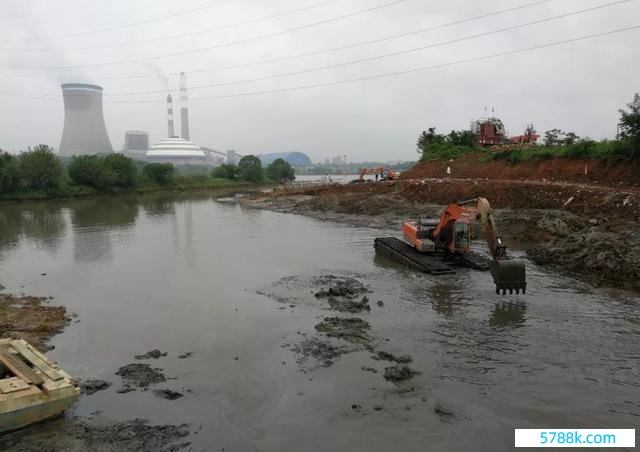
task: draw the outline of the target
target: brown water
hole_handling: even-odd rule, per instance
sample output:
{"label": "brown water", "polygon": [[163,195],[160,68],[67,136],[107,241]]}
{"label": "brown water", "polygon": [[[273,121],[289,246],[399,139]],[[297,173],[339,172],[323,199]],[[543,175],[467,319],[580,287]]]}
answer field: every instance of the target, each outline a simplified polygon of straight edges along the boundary
{"label": "brown water", "polygon": [[[592,288],[528,264],[530,290],[523,296],[496,297],[488,274],[464,269],[455,275],[435,278],[404,269],[374,256],[373,237],[390,233],[318,221],[299,216],[246,209],[205,196],[154,195],[141,197],[0,205],[0,281],[8,292],[51,296],[79,318],[51,341],[57,347],[49,354],[73,374],[83,378],[101,378],[115,383],[107,390],[79,400],[72,413],[81,417],[100,410],[102,420],[148,419],[153,423],[192,424],[192,450],[265,451],[512,450],[514,428],[636,428],[640,422],[640,300],[630,295]],[[282,345],[299,343],[302,334],[315,335],[314,327],[323,317],[336,315],[313,297],[306,282],[320,273],[356,272],[371,289],[372,311],[358,316],[368,320],[378,348],[414,357],[411,366],[420,372],[403,391],[377,374],[363,371],[361,366],[383,369],[388,363],[373,361],[365,349],[344,355],[332,367],[312,369],[296,364],[296,355]],[[175,379],[156,386],[186,393],[177,402],[156,398],[151,391],[117,394],[121,379],[113,374],[135,356],[157,347],[169,356],[150,363]],[[290,299],[307,300],[292,307],[262,295],[279,279],[296,275],[288,287]],[[178,360],[177,355],[192,350],[192,358]],[[28,435],[38,435],[38,426]]]}

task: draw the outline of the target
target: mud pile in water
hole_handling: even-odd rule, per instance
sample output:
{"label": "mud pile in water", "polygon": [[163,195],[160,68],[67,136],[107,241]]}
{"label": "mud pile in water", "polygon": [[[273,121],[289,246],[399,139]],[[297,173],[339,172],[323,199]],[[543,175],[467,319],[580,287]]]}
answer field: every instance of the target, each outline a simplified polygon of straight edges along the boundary
{"label": "mud pile in water", "polygon": [[302,364],[312,358],[321,363],[323,367],[328,367],[334,364],[336,359],[346,353],[348,353],[354,350],[353,348],[342,345],[337,345],[326,340],[314,337],[305,339],[290,348],[293,352],[299,355],[296,361],[298,364]]}
{"label": "mud pile in water", "polygon": [[363,296],[362,299],[357,299],[363,294],[369,291],[361,282],[351,277],[341,278],[331,275],[315,280],[320,283],[330,283],[329,289],[324,289],[315,293],[315,297],[319,299],[326,298],[329,304],[332,309],[340,312],[357,313],[365,311],[370,311],[369,300],[367,296]]}
{"label": "mud pile in water", "polygon": [[146,389],[149,385],[157,383],[165,382],[166,378],[159,368],[152,368],[149,364],[133,363],[122,367],[115,373],[124,380],[124,387],[117,392],[128,392],[139,388]]}
{"label": "mud pile in water", "polygon": [[328,336],[343,339],[349,342],[357,344],[363,344],[370,343],[372,340],[368,333],[370,326],[368,322],[362,319],[353,317],[349,318],[333,317],[327,317],[320,323],[315,325],[315,329],[320,332],[324,333]]}
{"label": "mud pile in water", "polygon": [[384,376],[385,380],[395,382],[399,382],[407,380],[412,378],[419,373],[409,367],[405,365],[406,366],[394,366],[386,367],[384,372]]}
{"label": "mud pile in water", "polygon": [[58,306],[48,306],[48,298],[26,296],[18,297],[6,294],[0,294],[0,337],[9,338],[24,339],[39,350],[45,352],[51,349],[47,342],[53,336],[61,332],[71,319],[67,317],[65,308]]}

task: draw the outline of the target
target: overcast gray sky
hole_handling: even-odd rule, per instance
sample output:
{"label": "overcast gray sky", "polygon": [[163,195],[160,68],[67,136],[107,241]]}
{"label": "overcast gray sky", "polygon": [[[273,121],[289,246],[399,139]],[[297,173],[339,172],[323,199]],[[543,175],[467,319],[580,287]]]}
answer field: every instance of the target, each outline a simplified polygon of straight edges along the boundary
{"label": "overcast gray sky", "polygon": [[[483,115],[486,106],[502,119],[512,135],[521,134],[529,122],[541,132],[554,127],[574,131],[581,136],[600,138],[615,136],[618,112],[640,88],[640,29],[633,30],[547,48],[393,76],[340,84],[334,82],[439,65],[640,25],[640,0],[633,0],[589,12],[490,35],[383,58],[282,77],[232,84],[228,83],[327,66],[428,46],[605,4],[613,0],[553,0],[508,13],[394,39],[275,62],[223,68],[319,51],[453,22],[535,2],[531,0],[446,1],[404,0],[372,11],[354,14],[394,0],[111,0],[58,0],[38,1],[4,0],[0,16],[0,101],[0,149],[16,152],[41,142],[59,147],[64,114],[59,84],[65,80],[103,85],[106,124],[114,149],[121,149],[125,130],[148,130],[152,142],[166,137],[166,91],[177,91],[178,76],[170,73],[187,71],[189,86],[228,84],[190,90],[191,138],[197,144],[221,150],[234,149],[243,154],[300,150],[308,153],[314,161],[345,153],[351,161],[416,159],[415,142],[420,131],[434,125],[440,131],[468,128],[471,120]],[[322,87],[238,97],[221,97],[329,83]],[[315,5],[321,6],[266,20],[253,20]],[[193,34],[213,27],[219,30]],[[253,23],[228,27],[248,20]],[[137,75],[146,78],[115,78]],[[156,93],[125,95],[142,91]]]}

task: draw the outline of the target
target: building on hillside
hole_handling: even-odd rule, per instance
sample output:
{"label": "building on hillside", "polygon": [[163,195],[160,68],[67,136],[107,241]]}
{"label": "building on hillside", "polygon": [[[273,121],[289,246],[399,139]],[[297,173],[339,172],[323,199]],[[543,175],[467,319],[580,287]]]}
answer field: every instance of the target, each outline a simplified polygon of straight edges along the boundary
{"label": "building on hillside", "polygon": [[298,167],[305,167],[313,165],[311,160],[305,153],[299,152],[284,152],[282,153],[277,153],[263,154],[258,156],[261,161],[263,166],[267,166],[277,159],[282,159],[289,163],[291,166]]}

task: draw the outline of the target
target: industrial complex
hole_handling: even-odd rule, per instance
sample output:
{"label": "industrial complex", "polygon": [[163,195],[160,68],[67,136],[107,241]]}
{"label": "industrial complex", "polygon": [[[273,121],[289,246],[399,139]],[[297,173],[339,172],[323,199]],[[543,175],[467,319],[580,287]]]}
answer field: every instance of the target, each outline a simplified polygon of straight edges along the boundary
{"label": "industrial complex", "polygon": [[[190,133],[188,99],[186,75],[181,72],[179,89],[180,127],[180,135],[175,134],[177,129],[173,96],[168,93],[167,100],[167,136],[150,146],[149,132],[137,130],[129,130],[125,132],[122,153],[133,159],[157,163],[170,163],[177,166],[219,166],[223,164],[237,164],[243,156],[232,149],[224,152],[207,147],[200,146],[191,141]],[[61,84],[64,99],[65,113],[64,126],[59,155],[67,157],[75,155],[94,155],[114,152],[105,125],[102,101],[103,88],[99,85],[75,83]],[[293,166],[309,166],[313,164],[306,154],[298,152],[259,154],[262,164],[267,165],[281,157]]]}

